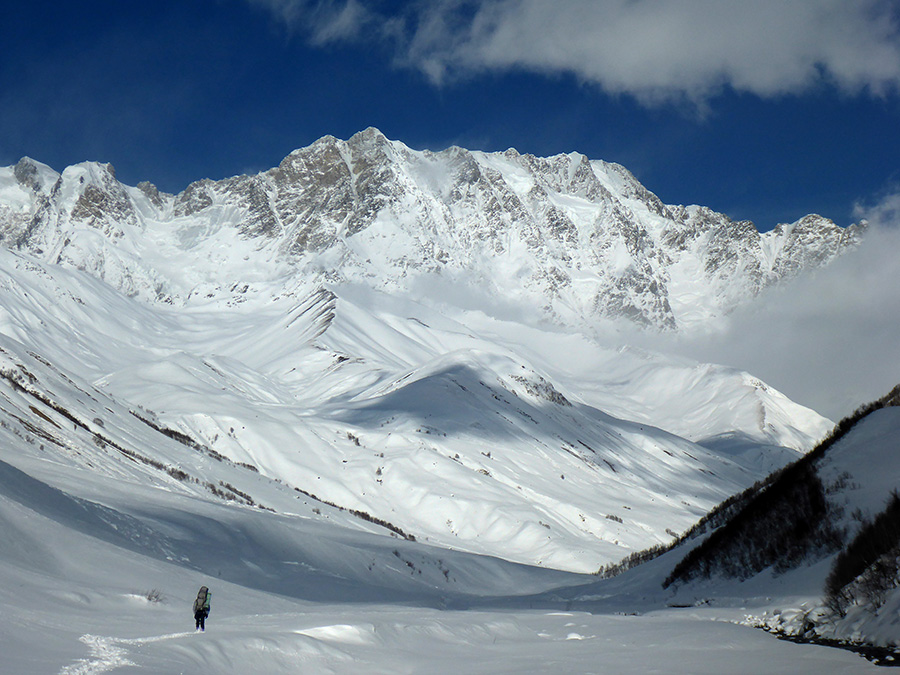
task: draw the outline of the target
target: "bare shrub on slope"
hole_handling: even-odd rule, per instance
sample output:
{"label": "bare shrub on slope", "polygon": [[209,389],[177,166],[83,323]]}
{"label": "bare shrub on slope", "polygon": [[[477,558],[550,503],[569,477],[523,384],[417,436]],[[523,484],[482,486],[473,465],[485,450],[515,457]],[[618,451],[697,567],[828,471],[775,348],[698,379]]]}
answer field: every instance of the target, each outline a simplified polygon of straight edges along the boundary
{"label": "bare shrub on slope", "polygon": [[856,602],[878,609],[884,602],[887,592],[898,585],[898,557],[900,553],[900,495],[895,491],[891,496],[886,509],[862,527],[856,536],[837,556],[825,584],[825,603],[832,611],[842,617],[846,615],[847,607]]}

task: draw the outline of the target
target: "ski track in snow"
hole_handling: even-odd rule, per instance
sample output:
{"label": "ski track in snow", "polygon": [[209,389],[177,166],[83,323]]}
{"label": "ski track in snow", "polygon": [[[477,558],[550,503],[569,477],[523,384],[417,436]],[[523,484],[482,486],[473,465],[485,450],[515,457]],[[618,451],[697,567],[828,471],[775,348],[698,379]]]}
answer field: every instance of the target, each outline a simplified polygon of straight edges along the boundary
{"label": "ski track in snow", "polygon": [[139,638],[123,638],[96,636],[89,634],[84,635],[79,639],[90,648],[90,657],[81,659],[70,665],[64,667],[59,671],[59,675],[97,675],[108,672],[120,667],[139,665],[127,658],[128,651],[119,645],[135,645],[156,642],[188,636],[192,632],[183,632],[172,634]]}

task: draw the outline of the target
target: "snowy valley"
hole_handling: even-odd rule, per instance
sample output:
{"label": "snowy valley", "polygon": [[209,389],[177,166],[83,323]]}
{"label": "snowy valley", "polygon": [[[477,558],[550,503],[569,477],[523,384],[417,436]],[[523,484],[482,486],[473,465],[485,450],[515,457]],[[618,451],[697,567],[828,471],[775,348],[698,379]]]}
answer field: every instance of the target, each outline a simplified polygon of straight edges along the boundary
{"label": "snowy valley", "polygon": [[[868,663],[847,652],[782,643],[746,625],[775,625],[793,608],[821,603],[822,586],[836,552],[884,507],[896,481],[896,408],[879,409],[851,427],[828,454],[827,494],[841,502],[835,538],[772,574],[772,562],[735,582],[725,573],[662,587],[675,565],[710,532],[685,534],[715,506],[802,457],[832,432],[833,422],[789,399],[748,372],[610,342],[616,327],[675,332],[717,321],[764,290],[851,253],[866,232],[812,216],[765,233],[702,207],[666,206],[622,167],[574,154],[545,159],[508,152],[414,151],[370,128],[345,142],[327,136],[262,174],[192,184],[178,195],[122,185],[109,165],[86,163],[58,172],[29,158],[0,171],[0,509],[3,667],[17,673],[181,672],[197,666],[210,672],[618,672],[640,663],[669,672],[741,672],[734,659],[762,659],[752,670],[854,672]],[[897,596],[890,590],[880,618],[852,610],[825,636],[888,645],[897,640]],[[190,601],[201,583],[214,591],[209,632],[191,632]],[[672,550],[613,579],[595,574],[643,550]]]}

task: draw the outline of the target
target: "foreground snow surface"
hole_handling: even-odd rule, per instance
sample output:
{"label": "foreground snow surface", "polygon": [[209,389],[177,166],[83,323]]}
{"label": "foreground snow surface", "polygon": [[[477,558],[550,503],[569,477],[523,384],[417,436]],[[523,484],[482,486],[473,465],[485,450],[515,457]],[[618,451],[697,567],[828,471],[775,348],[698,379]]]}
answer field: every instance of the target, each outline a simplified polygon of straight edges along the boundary
{"label": "foreground snow surface", "polygon": [[188,672],[241,673],[603,673],[652,672],[710,674],[750,672],[787,673],[861,673],[873,668],[852,655],[780,642],[747,628],[685,616],[616,617],[564,612],[505,613],[501,612],[443,612],[350,606],[321,608],[312,613],[227,617],[206,633],[178,632],[131,638],[85,634],[81,639],[88,654],[63,667],[59,672],[68,675],[108,672],[122,667],[123,672],[171,673]]}
{"label": "foreground snow surface", "polygon": [[[104,475],[104,452],[91,455],[94,471],[66,465],[64,455],[52,457],[26,443],[11,453],[16,437],[0,426],[3,439],[0,472],[0,673],[90,675],[101,673],[529,673],[855,673],[875,668],[847,651],[785,643],[747,625],[749,617],[814,600],[814,587],[754,584],[752,598],[741,597],[741,590],[718,594],[714,604],[684,593],[676,597],[660,589],[661,572],[673,563],[671,554],[611,580],[518,564],[482,555],[452,551],[385,535],[383,529],[321,504],[317,515],[302,500],[243,478],[281,512],[225,503],[184,482],[137,481],[130,461],[112,479]],[[205,634],[194,632],[190,604],[201,584],[212,589],[212,611]],[[241,467],[186,456],[181,466],[191,474],[205,461],[208,477],[223,476],[236,483],[242,478]],[[786,599],[797,588],[809,596]],[[291,499],[296,513],[282,514]]]}
{"label": "foreground snow surface", "polygon": [[[660,570],[673,562],[665,556],[624,576],[607,581],[422,545],[335,524],[326,527],[310,518],[287,519],[270,513],[97,478],[88,473],[54,474],[59,468],[28,459],[21,469],[0,462],[0,673],[88,675],[111,672],[244,674],[249,673],[857,673],[875,668],[847,651],[785,643],[747,625],[747,618],[784,605],[787,588],[771,583],[765,590],[783,597],[724,599],[690,608],[666,607],[687,600],[661,591]],[[205,633],[194,632],[190,604],[201,584],[212,589],[212,611]],[[54,477],[94,499],[77,497],[30,474]],[[789,600],[800,607],[806,597]]]}
{"label": "foreground snow surface", "polygon": [[[62,675],[91,675],[108,672],[175,673],[549,673],[858,673],[876,669],[860,658],[840,650],[783,643],[758,630],[735,624],[741,610],[666,609],[639,615],[616,614],[608,609],[593,613],[563,606],[528,609],[511,599],[496,598],[473,610],[440,609],[387,602],[307,602],[273,595],[126,556],[109,556],[96,550],[71,552],[96,564],[93,580],[54,579],[36,570],[3,569],[3,612],[0,618],[0,643],[4,673],[58,673]],[[194,632],[189,611],[193,593],[202,582],[213,588],[213,610],[205,633]],[[163,593],[160,602],[149,602],[145,596],[150,583]]]}

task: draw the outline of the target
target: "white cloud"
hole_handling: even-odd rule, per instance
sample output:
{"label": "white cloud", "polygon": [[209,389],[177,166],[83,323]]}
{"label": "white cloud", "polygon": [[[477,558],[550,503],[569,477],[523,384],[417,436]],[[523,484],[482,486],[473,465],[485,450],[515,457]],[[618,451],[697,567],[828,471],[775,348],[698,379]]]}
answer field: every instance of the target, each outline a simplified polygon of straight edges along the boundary
{"label": "white cloud", "polygon": [[895,228],[900,226],[900,192],[892,192],[882,196],[877,203],[873,204],[857,203],[854,209],[854,216],[859,220],[865,220],[874,225],[881,228]]}
{"label": "white cloud", "polygon": [[249,4],[263,7],[271,12],[278,18],[286,23],[291,24],[298,21],[304,14],[310,4],[307,0],[248,0]]}
{"label": "white cloud", "polygon": [[648,346],[663,351],[677,351],[700,361],[722,363],[751,372],[796,401],[810,407],[836,421],[900,384],[900,233],[898,214],[900,196],[894,195],[870,210],[871,215],[895,209],[893,222],[885,219],[870,227],[860,248],[839,258],[826,267],[762,294],[756,301],[729,316],[726,328],[715,334],[653,340]]}
{"label": "white cloud", "polygon": [[651,99],[683,96],[700,100],[727,83],[736,90],[767,96],[803,90],[826,78],[849,90],[868,87],[879,92],[900,82],[900,44],[884,3],[853,0],[806,0],[799,2],[764,0],[729,2],[721,0],[634,0],[546,2],[542,0],[505,0],[482,4],[470,24],[460,29],[463,35],[426,36],[414,45],[413,58],[430,59],[432,69],[439,65],[448,73],[456,69],[490,69],[521,68],[553,72],[571,72],[612,92],[624,92]]}
{"label": "white cloud", "polygon": [[847,92],[867,90],[877,95],[896,90],[900,81],[900,39],[894,0],[678,0],[435,0],[405,3],[405,9],[387,14],[378,10],[389,3],[360,0],[249,0],[264,5],[288,21],[304,23],[316,42],[371,36],[396,42],[398,62],[421,70],[437,83],[471,73],[517,69],[550,73],[570,73],[609,92],[631,94],[645,101],[686,99],[701,103],[725,86],[762,96],[801,92],[828,82]]}
{"label": "white cloud", "polygon": [[313,44],[322,45],[330,42],[359,39],[362,31],[371,21],[377,19],[361,2],[353,0],[247,0],[252,5],[260,6],[268,10],[287,25],[304,30]]}

